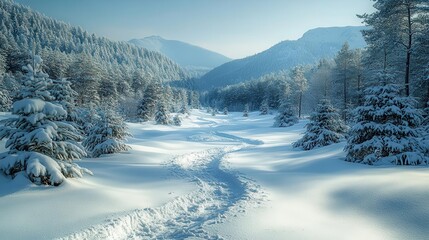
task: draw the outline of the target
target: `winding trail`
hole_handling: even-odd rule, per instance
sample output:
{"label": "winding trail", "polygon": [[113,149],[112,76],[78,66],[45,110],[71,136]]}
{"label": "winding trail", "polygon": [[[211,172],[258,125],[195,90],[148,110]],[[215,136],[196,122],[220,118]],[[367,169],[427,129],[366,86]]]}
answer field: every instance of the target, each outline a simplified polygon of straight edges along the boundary
{"label": "winding trail", "polygon": [[260,141],[242,138],[221,132],[210,132],[211,137],[205,139],[211,139],[215,138],[222,140],[223,146],[202,151],[189,153],[174,157],[168,165],[176,175],[189,179],[197,184],[197,190],[187,195],[178,197],[164,205],[156,208],[150,208],[135,210],[123,216],[109,220],[103,224],[97,225],[63,238],[61,239],[185,239],[189,238],[198,239],[223,239],[223,237],[206,231],[205,226],[221,222],[228,218],[244,212],[250,207],[260,204],[264,199],[264,195],[260,187],[251,180],[227,169],[224,165],[225,160],[229,154],[254,145],[263,144]]}

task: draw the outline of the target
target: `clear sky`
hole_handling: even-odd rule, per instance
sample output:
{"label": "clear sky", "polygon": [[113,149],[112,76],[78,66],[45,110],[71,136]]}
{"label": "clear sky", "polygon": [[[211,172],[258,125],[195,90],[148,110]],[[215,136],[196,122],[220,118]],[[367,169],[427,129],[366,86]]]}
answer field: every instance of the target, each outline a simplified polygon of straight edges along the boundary
{"label": "clear sky", "polygon": [[218,52],[232,58],[242,58],[262,51],[283,40],[293,40],[301,37],[303,33],[312,28],[334,26],[352,26],[363,25],[355,15],[373,11],[371,0],[15,0],[49,16],[83,28],[89,32],[115,40],[127,41],[133,38],[141,38],[153,35],[157,35],[167,39],[180,40]]}

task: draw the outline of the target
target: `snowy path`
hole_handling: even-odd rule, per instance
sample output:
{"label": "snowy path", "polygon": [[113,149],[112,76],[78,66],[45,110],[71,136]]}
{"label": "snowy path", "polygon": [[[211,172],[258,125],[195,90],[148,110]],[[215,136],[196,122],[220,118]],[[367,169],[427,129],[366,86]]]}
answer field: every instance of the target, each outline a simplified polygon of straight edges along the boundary
{"label": "snowy path", "polygon": [[[223,239],[220,235],[208,233],[204,226],[222,222],[227,218],[245,212],[247,207],[260,204],[264,197],[260,187],[250,180],[240,176],[236,173],[229,171],[224,165],[224,161],[230,153],[236,152],[254,145],[263,144],[260,141],[242,138],[221,132],[211,132],[205,138],[208,142],[214,139],[221,140],[222,146],[198,152],[193,152],[174,157],[168,165],[172,168],[173,173],[191,180],[197,184],[197,190],[185,196],[181,196],[162,206],[155,208],[150,208],[132,211],[124,216],[112,219],[105,223],[68,236],[62,239],[185,239],[189,238],[206,239]],[[197,136],[190,136],[190,140],[205,141]]]}

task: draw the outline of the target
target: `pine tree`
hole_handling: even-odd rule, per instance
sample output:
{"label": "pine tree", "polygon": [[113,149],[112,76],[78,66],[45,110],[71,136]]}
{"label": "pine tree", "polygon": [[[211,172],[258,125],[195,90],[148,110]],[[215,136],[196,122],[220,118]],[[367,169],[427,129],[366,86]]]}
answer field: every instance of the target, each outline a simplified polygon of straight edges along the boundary
{"label": "pine tree", "polygon": [[83,145],[92,157],[98,157],[103,154],[109,154],[116,153],[124,151],[127,151],[131,148],[123,142],[130,134],[124,121],[119,115],[112,110],[106,110],[99,113],[101,119],[89,130],[89,134],[87,138],[83,141]]}
{"label": "pine tree", "polygon": [[404,77],[404,84],[405,96],[410,96],[410,83],[412,64],[414,57],[415,39],[419,32],[421,32],[422,25],[420,21],[426,17],[429,9],[429,2],[426,0],[376,0],[374,6],[376,11],[370,14],[365,14],[360,16],[369,27],[372,27],[367,30],[363,31],[365,39],[368,44],[369,53],[374,63],[382,62],[385,72],[390,65],[394,65],[394,70],[400,71]]}
{"label": "pine tree", "polygon": [[155,116],[155,118],[156,124],[165,125],[169,125],[171,121],[170,118],[168,110],[165,105],[166,105],[165,102],[162,101],[157,104],[157,110]]}
{"label": "pine tree", "polygon": [[266,97],[262,102],[260,106],[260,115],[267,115],[269,111],[268,100]]}
{"label": "pine tree", "polygon": [[190,104],[192,109],[199,109],[200,107],[200,103],[199,99],[200,97],[198,92],[194,91],[192,91],[191,96],[191,104]]}
{"label": "pine tree", "polygon": [[53,80],[52,84],[49,90],[49,91],[55,102],[59,104],[66,110],[69,117],[73,114],[74,114],[75,102],[77,96],[77,92],[73,90],[71,86],[71,82],[64,78],[60,80]]}
{"label": "pine tree", "polygon": [[0,112],[6,112],[10,110],[11,104],[11,99],[8,92],[4,89],[1,89],[0,87]]}
{"label": "pine tree", "polygon": [[186,90],[182,89],[181,88],[179,92],[180,98],[181,100],[179,113],[180,113],[184,114],[189,115],[190,113],[188,105],[188,99]]}
{"label": "pine tree", "polygon": [[32,182],[39,184],[58,185],[62,183],[65,177],[80,177],[84,173],[92,173],[88,170],[80,167],[72,162],[86,155],[84,150],[76,141],[80,139],[79,133],[73,126],[65,121],[67,113],[62,106],[52,103],[53,99],[48,90],[52,81],[48,79],[48,75],[40,71],[41,57],[35,56],[33,60],[33,64],[23,68],[27,73],[23,82],[23,86],[18,99],[12,104],[12,113],[18,117],[4,120],[4,126],[0,127],[0,139],[7,138],[6,146],[9,150],[0,155],[0,170],[7,175],[14,176],[20,172],[24,172]]}
{"label": "pine tree", "polygon": [[294,113],[294,111],[292,105],[287,100],[283,100],[281,105],[279,109],[279,114],[276,116],[274,126],[277,127],[288,127],[298,123],[298,118]]}
{"label": "pine tree", "polygon": [[144,92],[144,94],[143,99],[142,99],[138,108],[138,116],[143,122],[153,120],[154,117],[156,112],[156,105],[157,101],[159,101],[161,93],[161,90],[160,85],[156,84],[152,84],[148,85]]}
{"label": "pine tree", "polygon": [[243,112],[243,117],[249,117],[249,105],[247,104],[245,104]]}
{"label": "pine tree", "polygon": [[382,164],[391,163],[399,165],[414,165],[427,163],[427,159],[422,152],[424,151],[418,138],[419,134],[418,129],[421,123],[422,117],[420,111],[415,108],[415,100],[409,97],[400,97],[400,88],[396,85],[388,84],[383,86],[368,88],[365,92],[365,101],[363,106],[359,107],[355,110],[356,123],[351,129],[345,150],[347,153],[346,161],[368,164]]}
{"label": "pine tree", "polygon": [[304,92],[308,89],[308,82],[304,74],[304,70],[303,67],[294,67],[296,68],[292,69],[291,76],[294,90],[297,92],[298,96],[298,117],[301,118],[302,114],[302,106],[303,96]]}
{"label": "pine tree", "polygon": [[342,93],[343,97],[342,106],[342,116],[344,121],[348,120],[347,119],[347,113],[350,100],[349,97],[349,90],[351,83],[350,83],[352,76],[352,65],[353,55],[352,50],[350,50],[349,44],[346,42],[338,53],[335,59],[336,65],[335,71],[337,74],[342,86]]}
{"label": "pine tree", "polygon": [[314,148],[331,145],[331,144],[340,142],[344,137],[348,127],[344,124],[335,108],[331,104],[328,100],[322,99],[318,105],[314,113],[310,117],[310,122],[306,126],[306,132],[304,136],[299,140],[297,142],[293,143],[293,147],[297,148],[300,147],[305,150],[310,150]]}
{"label": "pine tree", "polygon": [[100,102],[100,97],[98,93],[99,86],[100,82],[101,70],[99,64],[94,61],[91,57],[85,54],[78,55],[78,57],[70,67],[68,75],[70,76],[73,84],[73,88],[78,92],[77,102],[79,106],[88,106],[92,107],[97,106]]}

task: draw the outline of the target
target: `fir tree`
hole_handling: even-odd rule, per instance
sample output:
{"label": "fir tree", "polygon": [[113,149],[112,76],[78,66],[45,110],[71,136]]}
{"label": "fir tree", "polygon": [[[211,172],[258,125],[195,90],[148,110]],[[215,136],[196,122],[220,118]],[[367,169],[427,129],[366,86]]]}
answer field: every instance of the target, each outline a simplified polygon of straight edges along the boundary
{"label": "fir tree", "polygon": [[315,112],[310,116],[310,122],[306,126],[306,132],[304,136],[299,140],[292,145],[296,148],[300,147],[305,150],[310,150],[318,147],[327,146],[331,144],[340,142],[344,137],[344,135],[347,130],[347,126],[344,124],[335,108],[331,104],[328,100],[322,99],[318,105]]}
{"label": "fir tree", "polygon": [[156,104],[158,100],[159,102],[161,91],[160,86],[157,84],[149,84],[144,92],[144,94],[143,99],[142,99],[138,108],[138,116],[143,122],[153,120],[154,116],[156,112]]}
{"label": "fir tree", "polygon": [[131,148],[123,142],[130,133],[129,133],[126,125],[121,117],[116,113],[112,110],[106,110],[100,112],[100,120],[95,124],[92,127],[89,131],[89,135],[83,142],[83,144],[92,157],[98,157],[103,154],[109,154],[116,153],[129,150]]}
{"label": "fir tree", "polygon": [[8,92],[4,89],[0,89],[0,112],[5,112],[10,110],[11,106],[11,99]]}
{"label": "fir tree", "polygon": [[186,90],[182,89],[180,89],[179,93],[181,101],[181,103],[179,113],[180,113],[184,114],[189,115],[190,113],[188,105],[188,98]]}
{"label": "fir tree", "polygon": [[12,108],[12,113],[18,117],[4,120],[4,126],[0,127],[0,139],[7,138],[6,146],[9,150],[0,155],[0,170],[7,175],[14,176],[20,172],[24,172],[32,182],[39,184],[58,185],[62,183],[65,177],[69,177],[82,176],[83,173],[91,173],[91,172],[73,163],[73,160],[79,159],[86,155],[84,150],[76,141],[80,139],[79,133],[73,126],[65,121],[67,113],[62,106],[52,103],[53,98],[48,91],[52,82],[44,72],[40,72],[41,58],[36,56],[33,61],[33,65],[29,65],[23,68],[27,73],[23,81],[23,87],[20,93],[18,100],[13,103]]}
{"label": "fir tree", "polygon": [[305,76],[304,68],[299,66],[292,69],[291,75],[294,91],[296,91],[298,95],[298,117],[301,118],[302,114],[302,106],[303,96],[304,92],[308,89],[308,81],[306,77]]}
{"label": "fir tree", "polygon": [[388,85],[370,88],[365,91],[365,101],[363,106],[357,108],[354,113],[356,117],[356,123],[350,131],[348,141],[345,150],[347,153],[346,161],[368,164],[380,164],[391,163],[399,165],[414,165],[427,163],[427,159],[422,152],[424,151],[418,138],[419,134],[418,129],[422,120],[422,116],[419,110],[414,107],[416,101],[409,97],[400,97],[400,89],[397,85],[387,84]]}
{"label": "fir tree", "polygon": [[276,116],[274,126],[277,127],[288,127],[298,123],[298,118],[294,113],[294,111],[291,104],[288,101],[284,100],[283,100],[281,105],[279,109],[279,114]]}
{"label": "fir tree", "polygon": [[157,104],[157,110],[155,116],[155,118],[156,124],[165,125],[169,125],[171,121],[170,118],[168,110],[165,105],[166,105],[162,100],[161,102]]}
{"label": "fir tree", "polygon": [[67,112],[69,117],[73,114],[74,114],[75,102],[77,96],[77,92],[73,90],[71,86],[71,82],[63,78],[64,79],[58,80],[53,80],[53,84],[52,84],[50,89],[49,90],[50,93],[54,99],[54,101],[62,106]]}
{"label": "fir tree", "polygon": [[259,111],[260,109],[260,115],[267,115],[269,111],[268,100],[266,97],[262,102]]}

